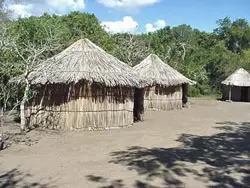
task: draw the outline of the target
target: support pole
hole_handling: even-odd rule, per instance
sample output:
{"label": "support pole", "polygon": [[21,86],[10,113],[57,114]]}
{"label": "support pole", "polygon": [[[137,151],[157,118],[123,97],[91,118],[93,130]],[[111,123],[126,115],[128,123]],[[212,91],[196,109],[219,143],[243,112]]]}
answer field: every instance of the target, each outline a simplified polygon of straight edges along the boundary
{"label": "support pole", "polygon": [[231,86],[229,84],[229,101],[231,101]]}

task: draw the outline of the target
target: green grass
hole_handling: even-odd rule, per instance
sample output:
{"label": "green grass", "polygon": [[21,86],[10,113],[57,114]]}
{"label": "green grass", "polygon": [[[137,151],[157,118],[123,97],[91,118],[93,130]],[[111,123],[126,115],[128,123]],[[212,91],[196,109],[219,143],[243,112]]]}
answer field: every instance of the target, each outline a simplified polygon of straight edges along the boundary
{"label": "green grass", "polygon": [[192,99],[197,100],[218,100],[216,99],[221,98],[221,94],[210,94],[212,95],[207,95],[196,97],[189,97],[192,101]]}

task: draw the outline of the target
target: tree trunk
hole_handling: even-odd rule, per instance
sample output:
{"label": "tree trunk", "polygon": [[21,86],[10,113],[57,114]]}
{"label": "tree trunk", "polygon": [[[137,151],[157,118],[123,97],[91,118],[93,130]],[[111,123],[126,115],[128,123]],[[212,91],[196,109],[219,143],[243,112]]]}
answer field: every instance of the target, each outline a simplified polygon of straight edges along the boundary
{"label": "tree trunk", "polygon": [[29,84],[28,80],[26,78],[26,84],[23,98],[20,105],[20,119],[21,121],[20,126],[20,130],[22,134],[24,134],[26,129],[26,122],[25,109],[25,105],[28,100]]}
{"label": "tree trunk", "polygon": [[0,110],[0,122],[1,120],[0,127],[0,149],[1,151],[4,147],[3,132],[3,125],[4,124],[3,120],[4,122],[3,117],[3,111],[4,113],[3,108],[1,105]]}
{"label": "tree trunk", "polygon": [[185,44],[182,44],[183,52],[182,59],[184,62],[186,54]]}
{"label": "tree trunk", "polygon": [[3,135],[3,111],[4,113],[3,108],[1,105],[0,110],[0,119],[1,123],[0,124],[0,130],[1,128],[0,132],[1,130],[0,135],[0,141]]}

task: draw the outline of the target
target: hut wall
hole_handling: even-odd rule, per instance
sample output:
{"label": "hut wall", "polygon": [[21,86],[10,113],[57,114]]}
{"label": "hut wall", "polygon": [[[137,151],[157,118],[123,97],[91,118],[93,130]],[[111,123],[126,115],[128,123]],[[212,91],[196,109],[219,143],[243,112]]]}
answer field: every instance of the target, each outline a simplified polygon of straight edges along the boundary
{"label": "hut wall", "polygon": [[229,86],[223,85],[222,86],[222,100],[229,100]]}
{"label": "hut wall", "polygon": [[[231,100],[234,101],[241,101],[242,97],[241,92],[241,87],[233,86],[231,88]],[[229,100],[229,86],[225,86],[224,84],[223,89],[223,94],[222,99],[225,100]]]}
{"label": "hut wall", "polygon": [[222,85],[221,89],[222,93],[222,100],[228,100],[229,96],[228,90],[229,91],[227,87],[228,86]]}
{"label": "hut wall", "polygon": [[62,85],[50,85],[45,88],[41,88],[40,91],[32,103],[32,107],[29,108],[30,120],[30,125],[44,127],[54,129],[64,129],[95,130],[100,130],[121,127],[128,126],[133,124],[133,105],[134,89],[130,88],[107,88],[96,85],[79,84],[70,86]]}
{"label": "hut wall", "polygon": [[248,87],[248,102],[250,102],[250,87]]}
{"label": "hut wall", "polygon": [[144,106],[145,110],[170,110],[181,109],[182,107],[182,95],[183,95],[182,91],[182,87],[181,85],[168,87],[162,87],[157,85],[157,86],[150,87],[145,89],[144,102]]}

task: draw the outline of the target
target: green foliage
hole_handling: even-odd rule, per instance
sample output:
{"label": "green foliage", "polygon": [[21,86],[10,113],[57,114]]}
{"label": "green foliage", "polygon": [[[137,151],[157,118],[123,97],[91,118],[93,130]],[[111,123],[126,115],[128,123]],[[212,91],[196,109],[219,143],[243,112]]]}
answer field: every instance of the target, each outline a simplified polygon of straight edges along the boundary
{"label": "green foliage", "polygon": [[152,33],[148,34],[148,38],[151,42],[151,47],[156,54],[186,76],[198,82],[197,86],[191,88],[189,92],[190,96],[208,95],[206,94],[218,93],[220,90],[220,84],[227,76],[240,67],[250,70],[250,27],[248,22],[243,19],[232,21],[227,17],[217,22],[219,27],[212,33],[201,32],[197,29],[193,29],[187,25],[182,25],[172,28],[167,27]]}
{"label": "green foliage", "polygon": [[219,26],[219,28],[215,30],[215,34],[218,34],[218,37],[219,39],[224,41],[225,42],[225,46],[231,51],[236,53],[240,53],[243,51],[242,50],[250,48],[250,30],[249,23],[244,19],[238,19],[233,22],[227,17],[223,19],[222,19],[217,22]]}
{"label": "green foliage", "polygon": [[65,40],[69,43],[66,45],[68,45],[74,42],[79,39],[83,38],[87,38],[94,42],[96,44],[101,47],[105,50],[110,51],[114,48],[114,43],[110,36],[104,30],[100,24],[97,18],[92,14],[76,12],[72,12],[71,14],[65,16],[61,16],[59,19],[61,20],[61,24],[66,24],[67,30],[64,34],[69,37]]}
{"label": "green foliage", "polygon": [[151,53],[153,52],[153,51],[150,46],[150,41],[147,40],[147,35],[142,35],[124,34],[116,34],[112,36],[115,41],[116,45],[116,46],[113,51],[112,54],[124,62],[125,62],[131,66],[135,66],[139,63]]}

